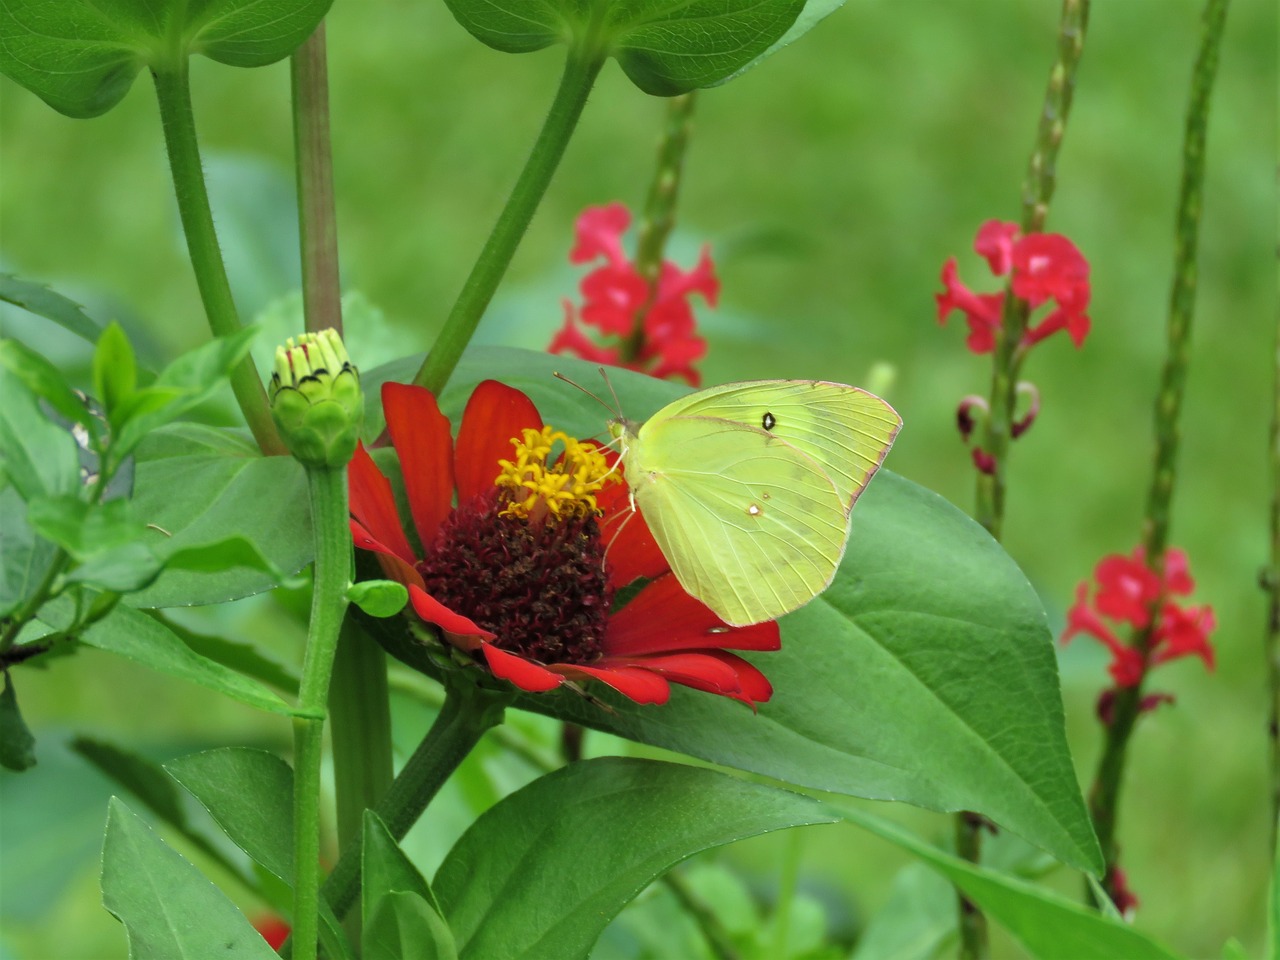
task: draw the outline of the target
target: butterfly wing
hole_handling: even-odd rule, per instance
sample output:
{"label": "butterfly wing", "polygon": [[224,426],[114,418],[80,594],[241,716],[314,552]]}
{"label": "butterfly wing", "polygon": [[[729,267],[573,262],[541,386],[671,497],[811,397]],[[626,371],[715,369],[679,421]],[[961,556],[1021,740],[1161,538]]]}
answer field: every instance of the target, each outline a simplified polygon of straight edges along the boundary
{"label": "butterfly wing", "polygon": [[650,430],[671,418],[704,417],[721,419],[767,431],[808,455],[827,472],[845,504],[846,515],[887,454],[901,425],[901,418],[886,401],[859,388],[833,382],[794,380],[769,380],[731,383],[693,393],[663,408],[645,427]]}
{"label": "butterfly wing", "polygon": [[637,502],[659,546],[682,586],[732,626],[771,620],[808,602],[829,584],[844,552],[848,533],[845,498],[816,459],[768,431],[729,420],[706,417],[666,417],[661,414],[628,438],[624,465]]}

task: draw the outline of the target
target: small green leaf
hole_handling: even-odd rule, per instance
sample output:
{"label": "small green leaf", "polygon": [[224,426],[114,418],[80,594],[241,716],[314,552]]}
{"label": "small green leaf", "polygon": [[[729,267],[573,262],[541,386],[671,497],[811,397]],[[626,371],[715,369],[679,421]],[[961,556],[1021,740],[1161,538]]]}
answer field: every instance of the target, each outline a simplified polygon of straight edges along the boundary
{"label": "small green leaf", "polygon": [[82,425],[95,436],[101,425],[67,383],[61,372],[43,356],[13,339],[1,339],[0,344],[0,369],[6,370],[25,384],[30,391],[47,402],[68,421]]}
{"label": "small green leaf", "polygon": [[366,809],[363,823],[362,864],[362,916],[366,918],[362,933],[363,957],[367,960],[395,960],[402,957],[413,957],[425,960],[455,960],[458,951],[429,885],[401,850],[376,814]]}
{"label": "small green leaf", "polygon": [[109,110],[126,94],[139,70],[173,71],[191,54],[200,53],[225,64],[247,67],[270,64],[290,54],[310,35],[326,13],[333,0],[205,0],[199,3],[176,0],[8,0],[0,6],[0,71],[37,94],[58,111],[73,117],[94,117]]}
{"label": "small green leaf", "polygon": [[0,766],[16,772],[21,772],[36,764],[36,758],[34,752],[35,740],[22,717],[10,673],[6,670],[4,674],[4,687],[0,694]]}
{"label": "small green leaf", "polygon": [[105,410],[109,420],[115,423],[113,413],[135,391],[137,384],[137,368],[135,354],[122,327],[113,321],[105,329],[97,341],[92,364],[92,372],[95,394]]}
{"label": "small green leaf", "polygon": [[[96,343],[101,332],[101,326],[86,315],[80,305],[44,285],[19,278],[11,274],[0,272],[0,301],[5,301],[58,324],[92,344]],[[4,60],[0,54],[0,64]]]}
{"label": "small green leaf", "polygon": [[122,605],[115,608],[107,617],[85,630],[80,639],[86,644],[131,659],[152,669],[202,685],[256,708],[285,716],[293,716],[297,713],[285,702],[262,685],[192,651],[183,644],[180,638],[143,612]]}
{"label": "small green leaf", "polygon": [[0,617],[6,616],[20,605],[36,588],[46,574],[54,558],[56,547],[50,542],[36,536],[27,521],[27,507],[14,486],[5,486],[0,489]]}
{"label": "small green leaf", "polygon": [[[567,42],[573,34],[573,21],[567,14],[573,11],[569,4],[553,0],[501,0],[494,2],[479,0],[444,0],[457,21],[478,40],[495,49],[511,53],[533,52],[557,42]],[[580,8],[578,16],[586,17],[587,11]]]}
{"label": "small green leaf", "polygon": [[209,813],[230,839],[256,862],[277,878],[289,884],[293,882],[292,811],[293,772],[278,756],[263,750],[228,746],[182,757],[164,764],[164,770],[188,791]]}
{"label": "small green leaf", "polygon": [[[791,44],[807,33],[821,21],[841,7],[846,0],[807,0],[800,14],[784,35],[777,40],[762,53],[730,75],[712,85],[719,85],[730,81],[752,69],[765,59]],[[873,393],[887,395],[887,391],[868,380],[864,380],[861,385]]]}
{"label": "small green leaf", "polygon": [[211,946],[217,944],[218,955],[253,960],[276,960],[276,953],[233,904],[191,864],[167,845],[118,798],[111,798],[103,850],[102,889],[104,906],[124,924],[129,940],[130,960],[208,960]]}
{"label": "small green leaf", "polygon": [[898,825],[860,810],[842,808],[846,819],[917,856],[957,886],[989,916],[1016,937],[1039,960],[1076,960],[1082,956],[1097,960],[1180,960],[1179,955],[1121,921],[1109,919],[1074,902],[1023,880],[974,865],[937,849]]}
{"label": "small green leaf", "polygon": [[606,758],[582,761],[538,779],[485,812],[452,848],[435,877],[435,891],[463,958],[585,958],[602,930],[625,904],[670,867],[697,852],[739,839],[793,826],[837,821],[839,816],[816,800],[767,786],[741,781],[714,771],[648,760]]}
{"label": "small green leaf", "polygon": [[83,562],[126,546],[133,546],[144,530],[144,526],[132,519],[128,501],[116,500],[100,504],[91,504],[71,496],[34,499],[28,504],[28,521],[37,533],[61,547],[77,561]]}
{"label": "small green leaf", "polygon": [[379,618],[391,617],[403,610],[408,601],[408,592],[405,586],[395,581],[383,580],[366,580],[351,585],[347,592],[348,599],[368,615]]}
{"label": "small green leaf", "polygon": [[237,672],[281,689],[296,696],[299,686],[298,676],[274,660],[266,656],[250,643],[234,641],[215,635],[198,633],[168,619],[154,609],[147,614],[180,637],[185,644],[197,654],[221,664]]}
{"label": "small green leaf", "polygon": [[[0,458],[9,481],[25,500],[72,493],[80,487],[80,469],[76,443],[71,434],[52,422],[41,412],[36,397],[17,376],[0,375]],[[0,341],[6,345],[14,341]]]}
{"label": "small green leaf", "polygon": [[155,814],[179,829],[186,830],[187,819],[177,787],[161,766],[137,754],[101,740],[85,737],[77,737],[71,741],[70,748],[117,784],[132,793]]}

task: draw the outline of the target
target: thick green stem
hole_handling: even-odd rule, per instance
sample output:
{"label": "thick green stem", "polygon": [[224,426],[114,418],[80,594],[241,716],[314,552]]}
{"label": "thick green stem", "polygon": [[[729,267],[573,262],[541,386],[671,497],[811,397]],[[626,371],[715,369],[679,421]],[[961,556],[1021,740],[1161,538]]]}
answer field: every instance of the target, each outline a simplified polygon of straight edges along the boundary
{"label": "thick green stem", "polygon": [[[153,72],[165,142],[181,220],[197,284],[211,330],[215,336],[226,336],[239,331],[241,327],[220,251],[202,168],[190,96],[188,64],[184,56],[170,69]],[[232,372],[230,379],[237,402],[260,449],[266,454],[287,453],[272,420],[265,391],[253,360],[247,356]]]}
{"label": "thick green stem", "polygon": [[[1268,727],[1271,762],[1271,805],[1272,845],[1280,853],[1277,824],[1280,819],[1280,311],[1278,311],[1276,336],[1275,401],[1270,440],[1271,452],[1272,498],[1270,516],[1270,567],[1262,576],[1262,584],[1268,595],[1268,610],[1264,644],[1271,697]],[[1280,889],[1274,894],[1280,897]],[[1280,929],[1275,935],[1280,938]]]}
{"label": "thick green stem", "polygon": [[324,723],[323,714],[341,626],[347,604],[346,593],[350,582],[352,564],[345,469],[309,468],[308,477],[315,551],[312,608],[299,695],[299,710],[319,717],[296,717],[293,722],[295,751],[294,790],[294,844],[295,858],[293,936],[294,958],[312,960],[316,957],[319,907],[320,781]]}
{"label": "thick green stem", "polygon": [[637,315],[635,328],[622,346],[622,360],[636,360],[644,342],[644,319],[657,295],[666,244],[675,224],[675,214],[684,160],[692,128],[692,116],[696,98],[696,91],[669,99],[665,126],[659,144],[655,171],[648,194],[639,230],[635,263],[636,269],[649,285],[649,301]]}
{"label": "thick green stem", "polygon": [[454,305],[436,342],[412,381],[438,394],[447,382],[475,331],[546,191],[579,119],[604,58],[602,54],[586,47],[571,46],[559,86],[543,126],[522,172],[483,249]]}
{"label": "thick green stem", "polygon": [[344,849],[361,835],[363,810],[374,808],[386,793],[393,780],[393,770],[387,664],[383,649],[348,618],[341,631],[329,694],[330,734],[333,758],[339,849]]}
{"label": "thick green stem", "polygon": [[306,329],[311,332],[331,328],[342,334],[342,326],[336,222],[329,120],[329,102],[326,59],[325,29],[323,21],[311,36],[291,57],[291,71],[304,309]]}
{"label": "thick green stem", "polygon": [[[453,678],[436,721],[381,800],[374,809],[397,841],[404,837],[442,786],[488,730],[501,722],[509,698],[508,694],[480,689],[472,684],[470,677]],[[343,849],[338,862],[324,886],[324,894],[338,917],[343,917],[355,901],[360,891],[361,842],[357,841]]]}
{"label": "thick green stem", "polygon": [[[1208,0],[1204,11],[1202,41],[1194,70],[1183,145],[1183,171],[1176,217],[1176,248],[1167,333],[1167,356],[1154,409],[1156,444],[1152,482],[1148,496],[1142,536],[1147,565],[1158,574],[1162,572],[1168,537],[1171,501],[1175,483],[1180,420],[1190,350],[1196,281],[1196,252],[1202,204],[1205,141],[1209,103],[1229,0]],[[1106,742],[1090,794],[1090,811],[1107,866],[1105,884],[1110,895],[1116,892],[1110,882],[1117,859],[1116,827],[1127,745],[1141,710],[1142,684],[1117,690],[1112,707],[1112,721],[1106,731]],[[1150,648],[1152,627],[1135,631],[1130,643],[1145,656]]]}

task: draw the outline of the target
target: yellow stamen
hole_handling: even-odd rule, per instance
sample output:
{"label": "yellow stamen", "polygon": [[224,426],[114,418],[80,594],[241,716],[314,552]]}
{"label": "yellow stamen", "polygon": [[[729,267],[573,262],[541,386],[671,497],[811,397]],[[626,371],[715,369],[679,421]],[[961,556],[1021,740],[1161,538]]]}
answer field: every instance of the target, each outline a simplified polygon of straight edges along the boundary
{"label": "yellow stamen", "polygon": [[[524,518],[535,517],[548,513],[561,519],[599,514],[595,493],[607,484],[619,480],[616,471],[611,473],[606,458],[598,447],[591,443],[585,443],[545,425],[541,430],[523,429],[523,439],[511,439],[515,449],[514,460],[499,460],[502,470],[495,483],[506,491],[510,502],[501,514]],[[563,444],[563,454],[553,463],[547,463],[555,444]]]}

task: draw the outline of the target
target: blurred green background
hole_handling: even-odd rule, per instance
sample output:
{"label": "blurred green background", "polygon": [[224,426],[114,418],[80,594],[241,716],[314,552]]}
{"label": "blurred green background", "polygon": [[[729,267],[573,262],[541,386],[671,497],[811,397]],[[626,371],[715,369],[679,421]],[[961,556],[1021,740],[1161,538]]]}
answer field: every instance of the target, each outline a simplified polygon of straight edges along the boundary
{"label": "blurred green background", "polygon": [[[974,472],[952,424],[958,399],[988,390],[989,362],[965,351],[963,321],[937,326],[932,299],[942,262],[953,253],[974,289],[997,289],[970,244],[983,219],[1017,219],[1019,190],[1055,46],[1055,0],[853,0],[795,45],[729,85],[700,94],[672,254],[687,266],[709,241],[723,282],[721,309],[701,315],[711,345],[703,382],[756,377],[813,377],[860,382],[878,360],[897,369],[888,395],[906,422],[888,467],[971,508]],[[1256,579],[1267,557],[1268,461],[1275,333],[1276,4],[1237,0],[1230,14],[1210,123],[1198,300],[1172,540],[1190,552],[1196,598],[1216,608],[1218,671],[1182,660],[1157,672],[1151,684],[1178,700],[1143,720],[1131,754],[1120,832],[1125,868],[1142,902],[1136,924],[1192,956],[1216,955],[1232,935],[1254,956],[1262,953],[1268,845],[1264,600]],[[1192,0],[1115,0],[1095,4],[1048,228],[1071,236],[1092,263],[1094,331],[1080,352],[1059,336],[1038,347],[1024,371],[1042,391],[1043,413],[1012,454],[1005,544],[1043,595],[1053,623],[1099,557],[1136,544],[1151,462],[1153,397],[1162,362],[1184,112],[1202,5]],[[514,180],[556,86],[561,54],[501,55],[475,43],[438,2],[338,0],[328,20],[336,184],[344,286],[363,295],[348,344],[363,365],[428,347]],[[207,331],[177,224],[152,92],[144,76],[117,109],[90,122],[62,118],[24,90],[0,79],[0,268],[54,284],[104,318],[119,317],[153,363],[202,341]],[[121,738],[162,757],[218,742],[272,742],[250,712],[90,652],[22,675],[22,707],[41,737],[41,765],[21,779],[3,774],[3,956],[124,956],[123,936],[97,904],[95,866],[106,789],[57,748],[68,730]],[[287,315],[277,300],[297,287],[288,66],[238,71],[197,59],[193,67],[195,109],[241,312]],[[479,342],[544,347],[580,274],[566,264],[576,215],[590,203],[643,202],[665,104],[636,92],[614,65],[606,68],[550,191],[480,332]],[[726,861],[766,877],[781,855],[799,856],[803,875],[842,893],[863,918],[885,902],[900,859],[846,827],[739,844]],[[1101,742],[1093,710],[1106,660],[1085,638],[1061,652],[1063,692],[1079,779],[1087,787]],[[6,311],[2,324],[71,368],[85,363],[84,348],[46,326]],[[260,602],[244,615],[288,657],[294,623]],[[946,818],[920,814],[911,822],[933,836],[950,830]],[[1054,884],[1074,894],[1077,880],[1060,874]]]}

